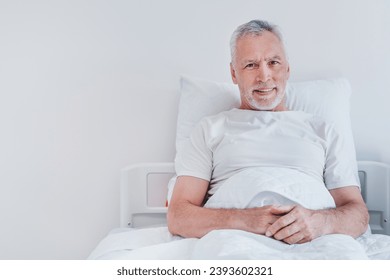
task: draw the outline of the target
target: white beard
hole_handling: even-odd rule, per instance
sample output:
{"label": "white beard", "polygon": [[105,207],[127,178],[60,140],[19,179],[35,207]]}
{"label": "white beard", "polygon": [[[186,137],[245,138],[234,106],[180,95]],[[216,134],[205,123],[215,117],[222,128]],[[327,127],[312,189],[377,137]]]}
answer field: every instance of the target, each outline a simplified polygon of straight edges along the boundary
{"label": "white beard", "polygon": [[270,100],[260,98],[260,102],[259,99],[255,99],[252,92],[250,94],[246,93],[245,96],[246,99],[252,108],[262,111],[270,111],[277,107],[282,101],[285,95],[284,93],[277,93],[275,97],[274,98]]}

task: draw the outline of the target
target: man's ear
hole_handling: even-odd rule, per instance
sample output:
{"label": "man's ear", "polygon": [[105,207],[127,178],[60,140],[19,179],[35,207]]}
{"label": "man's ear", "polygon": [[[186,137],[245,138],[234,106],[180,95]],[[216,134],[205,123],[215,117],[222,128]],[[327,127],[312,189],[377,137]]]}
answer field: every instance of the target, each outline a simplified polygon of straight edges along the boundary
{"label": "man's ear", "polygon": [[231,61],[230,65],[230,69],[232,80],[234,84],[237,84],[237,80],[235,70],[233,65]]}
{"label": "man's ear", "polygon": [[289,63],[287,67],[289,68],[287,68],[288,78],[289,80],[290,74],[290,66]]}

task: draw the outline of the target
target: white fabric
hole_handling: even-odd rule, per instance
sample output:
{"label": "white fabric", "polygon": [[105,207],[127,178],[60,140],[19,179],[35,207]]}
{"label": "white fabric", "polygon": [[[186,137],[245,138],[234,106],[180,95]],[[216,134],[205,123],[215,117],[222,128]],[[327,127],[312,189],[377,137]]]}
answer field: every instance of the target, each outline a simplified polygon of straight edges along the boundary
{"label": "white fabric", "polygon": [[199,240],[191,256],[194,259],[242,259],[287,260],[300,259],[309,260],[321,259],[325,260],[330,259],[356,259],[363,260],[368,258],[360,244],[349,236],[338,234],[324,236],[306,244],[289,245],[261,235],[257,235],[242,231],[234,230],[222,230],[211,232]]}
{"label": "white fabric", "polygon": [[[301,82],[289,82],[286,87],[287,107],[291,110],[303,111],[323,118],[328,122],[333,122],[353,145],[351,128],[350,123],[350,104],[351,88],[349,82],[343,78],[337,78],[339,79],[317,80]],[[176,149],[180,150],[181,145],[187,140],[196,124],[204,117],[212,115],[235,108],[240,107],[240,99],[238,87],[230,83],[220,83],[183,75],[180,80],[181,85],[180,92],[180,98],[178,114],[176,140]]]}
{"label": "white fabric", "polygon": [[161,243],[147,245],[143,247],[132,246],[135,242],[146,243],[150,240],[146,239],[151,236],[156,240],[161,236],[169,235],[168,229],[165,227],[145,229],[131,230],[118,233],[109,234],[102,242],[105,246],[98,245],[87,259],[94,259],[161,260],[174,260],[179,259],[183,260],[196,259],[259,259],[292,260],[297,259],[306,260],[319,259],[323,260],[330,259],[355,259],[364,260],[370,257],[374,259],[390,259],[390,237],[371,235],[370,240],[376,248],[376,239],[382,248],[378,254],[373,253],[369,256],[365,251],[365,247],[351,237],[338,234],[324,236],[306,244],[290,245],[281,242],[264,236],[238,230],[218,230],[212,231],[200,239],[190,238],[184,239],[172,237],[171,242],[161,237]]}
{"label": "white fabric", "polygon": [[184,175],[197,177],[205,180],[210,181],[209,195],[214,194],[217,188],[227,179],[241,171],[253,167],[280,167],[300,171],[302,175],[301,180],[311,180],[315,184],[323,186],[325,182],[328,189],[352,185],[359,186],[359,181],[355,154],[347,144],[342,135],[337,132],[334,126],[326,124],[324,120],[313,115],[298,111],[269,112],[233,109],[203,119],[193,132],[190,139],[177,154],[176,161],[176,174],[180,176]]}
{"label": "white fabric", "polygon": [[[191,238],[185,239],[171,235],[166,227],[125,231],[108,235],[90,255],[88,259],[369,259],[390,259],[390,236],[367,234],[356,240],[347,235],[335,234],[323,236],[305,244],[291,245],[260,235],[238,230],[216,230],[210,232],[200,239]],[[250,206],[260,206],[276,201],[281,204],[298,203],[312,209],[320,209],[334,206],[333,200],[324,188],[318,187],[312,188],[310,182],[296,184],[301,181],[300,173],[285,169],[276,168],[267,170],[266,174],[273,174],[272,178],[256,175],[263,172],[263,168],[254,168],[237,174],[223,184],[208,202],[205,207],[244,208]],[[236,183],[243,185],[244,192],[237,192]],[[297,192],[290,192],[291,186],[297,188]],[[279,186],[276,190],[275,185]]]}
{"label": "white fabric", "polygon": [[[336,234],[320,237],[309,243],[298,245],[288,245],[267,237],[237,230],[219,230],[211,232],[200,239],[190,238],[184,239],[171,235],[166,227],[159,228],[137,229],[125,229],[120,232],[113,232],[103,239],[87,259],[110,259],[161,260],[165,259],[169,260],[180,259],[184,260],[195,259],[274,259],[279,260],[286,259],[290,260],[295,259],[364,259],[390,260],[390,236],[377,234],[367,234],[355,240],[349,236]],[[144,246],[136,245],[138,243]]]}
{"label": "white fabric", "polygon": [[275,205],[287,205],[298,204],[312,210],[334,208],[335,204],[333,199],[329,192],[322,183],[299,171],[292,169],[280,167],[257,167],[244,170],[237,173],[226,180],[223,184],[210,199],[206,202],[205,207],[210,208],[231,208],[242,209],[258,207],[274,204]]}
{"label": "white fabric", "polygon": [[[350,120],[350,104],[351,88],[348,80],[341,78],[336,79],[318,80],[299,82],[288,82],[286,89],[286,102],[289,109],[296,111],[303,111],[321,117],[328,123],[333,123],[346,143],[344,146],[348,149],[351,156],[355,154],[355,149]],[[220,113],[240,106],[240,97],[238,87],[230,83],[220,83],[216,82],[183,75],[180,80],[180,99],[178,113],[176,139],[176,162],[178,154],[188,142],[192,131],[196,125],[202,118]],[[176,180],[176,175],[169,181],[167,200],[169,203]]]}

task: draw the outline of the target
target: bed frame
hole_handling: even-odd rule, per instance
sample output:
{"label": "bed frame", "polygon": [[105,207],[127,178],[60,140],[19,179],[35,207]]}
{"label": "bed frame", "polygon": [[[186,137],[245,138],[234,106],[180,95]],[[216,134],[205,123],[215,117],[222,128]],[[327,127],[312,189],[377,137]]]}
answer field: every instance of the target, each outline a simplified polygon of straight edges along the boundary
{"label": "bed frame", "polygon": [[[168,188],[168,182],[175,174],[174,163],[143,163],[126,167],[121,170],[120,201],[120,227],[142,227],[162,225],[166,225],[166,217],[167,207],[165,207]],[[370,216],[370,226],[373,233],[390,235],[390,166],[382,163],[371,161],[358,161],[359,175],[362,188],[362,194],[368,208]]]}

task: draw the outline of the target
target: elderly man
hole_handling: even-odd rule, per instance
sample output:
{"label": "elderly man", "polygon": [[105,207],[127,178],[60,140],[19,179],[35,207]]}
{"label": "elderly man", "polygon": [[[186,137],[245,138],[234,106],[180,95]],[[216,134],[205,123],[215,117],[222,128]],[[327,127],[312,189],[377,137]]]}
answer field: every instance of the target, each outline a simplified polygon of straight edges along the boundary
{"label": "elderly man", "polygon": [[[285,102],[285,90],[290,70],[281,36],[276,26],[264,21],[254,20],[238,27],[232,36],[231,43],[232,60],[230,65],[232,81],[239,86],[241,101],[240,108],[203,119],[193,132],[186,148],[179,152],[176,168],[178,177],[168,211],[168,226],[171,233],[185,237],[201,237],[215,229],[237,229],[264,235],[292,244],[308,242],[323,235],[336,233],[345,234],[356,237],[362,234],[368,227],[368,212],[360,193],[358,178],[355,166],[356,162],[354,155],[343,153],[343,142],[333,127],[317,117],[301,112],[289,111]],[[320,180],[333,199],[336,207],[329,209],[312,210],[296,204],[284,205],[271,205],[242,209],[213,209],[203,207],[204,203],[227,179],[241,171],[255,166],[260,167],[275,166],[286,167]]]}

